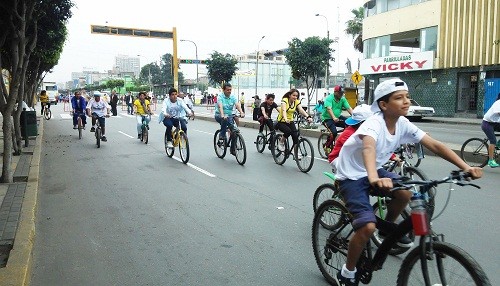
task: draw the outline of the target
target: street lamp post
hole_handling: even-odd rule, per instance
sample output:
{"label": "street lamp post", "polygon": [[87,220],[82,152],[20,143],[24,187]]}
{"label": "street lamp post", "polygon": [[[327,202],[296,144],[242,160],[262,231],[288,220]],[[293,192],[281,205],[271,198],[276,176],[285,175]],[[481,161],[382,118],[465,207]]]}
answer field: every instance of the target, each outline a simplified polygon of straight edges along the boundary
{"label": "street lamp post", "polygon": [[258,87],[258,68],[259,56],[260,42],[266,37],[264,36],[266,35],[262,36],[258,43],[257,53],[256,62],[255,77],[256,75],[255,84],[255,95],[257,95]]}
{"label": "street lamp post", "polygon": [[[325,85],[328,91],[329,83],[329,59],[326,64]],[[314,15],[317,16],[324,17],[326,21],[327,27],[327,39],[329,40],[329,31],[328,18],[326,16],[319,14]],[[336,59],[337,61],[339,60],[337,59]]]}
{"label": "street lamp post", "polygon": [[196,91],[198,91],[199,80],[198,65],[199,65],[198,61],[198,57],[197,46],[195,42],[190,40],[181,39],[180,41],[183,42],[190,42],[194,44],[195,45],[195,49],[196,65]]}

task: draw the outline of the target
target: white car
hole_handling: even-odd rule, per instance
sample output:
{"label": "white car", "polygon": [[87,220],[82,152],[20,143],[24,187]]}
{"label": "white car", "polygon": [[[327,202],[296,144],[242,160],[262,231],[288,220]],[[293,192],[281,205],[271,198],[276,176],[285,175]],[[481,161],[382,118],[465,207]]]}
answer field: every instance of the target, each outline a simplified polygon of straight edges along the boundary
{"label": "white car", "polygon": [[435,112],[434,108],[430,107],[425,107],[418,104],[415,100],[411,99],[410,98],[411,104],[409,108],[408,113],[406,117],[418,119],[422,119],[423,117],[434,116]]}

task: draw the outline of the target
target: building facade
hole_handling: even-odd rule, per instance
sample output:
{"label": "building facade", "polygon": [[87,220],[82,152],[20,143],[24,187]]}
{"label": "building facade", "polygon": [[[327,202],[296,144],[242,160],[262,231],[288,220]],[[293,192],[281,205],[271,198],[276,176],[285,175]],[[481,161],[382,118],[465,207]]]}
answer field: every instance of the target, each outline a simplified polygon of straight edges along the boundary
{"label": "building facade", "polygon": [[383,80],[396,77],[400,78],[408,83],[411,96],[422,105],[435,107],[437,116],[481,117],[494,101],[500,92],[500,1],[476,0],[372,0],[365,3],[365,18],[363,22],[364,59],[360,65],[360,73],[367,78],[366,87],[370,96],[377,84]]}
{"label": "building facade", "polygon": [[133,57],[126,55],[119,55],[115,57],[115,65],[114,70],[116,70],[115,73],[123,74],[132,75],[138,78],[140,73],[140,58],[138,57]]}

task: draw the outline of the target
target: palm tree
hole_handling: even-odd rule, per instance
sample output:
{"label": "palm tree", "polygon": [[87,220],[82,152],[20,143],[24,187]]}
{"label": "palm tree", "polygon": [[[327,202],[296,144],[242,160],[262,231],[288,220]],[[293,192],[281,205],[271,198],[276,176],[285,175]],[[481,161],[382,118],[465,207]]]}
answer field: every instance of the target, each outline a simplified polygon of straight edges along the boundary
{"label": "palm tree", "polygon": [[351,10],[351,11],[354,15],[353,19],[346,21],[347,27],[345,30],[346,34],[350,35],[354,38],[353,46],[355,49],[362,53],[363,51],[363,44],[362,33],[364,14],[364,7],[359,7],[361,8]]}

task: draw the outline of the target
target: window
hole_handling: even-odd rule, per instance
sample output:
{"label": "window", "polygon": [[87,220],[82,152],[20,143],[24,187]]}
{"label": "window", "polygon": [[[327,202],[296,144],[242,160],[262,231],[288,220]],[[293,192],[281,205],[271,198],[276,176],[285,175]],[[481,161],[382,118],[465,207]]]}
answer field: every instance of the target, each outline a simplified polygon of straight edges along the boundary
{"label": "window", "polygon": [[437,32],[438,34],[437,26],[432,27],[426,28],[421,30],[421,34],[420,36],[421,42],[420,47],[421,51],[436,51],[437,49]]}
{"label": "window", "polygon": [[365,57],[366,59],[373,58],[388,56],[390,51],[390,36],[389,35],[370,39],[365,41],[364,44]]}

